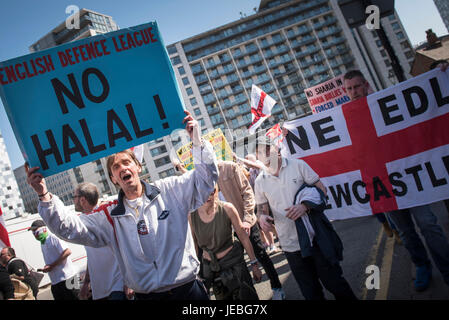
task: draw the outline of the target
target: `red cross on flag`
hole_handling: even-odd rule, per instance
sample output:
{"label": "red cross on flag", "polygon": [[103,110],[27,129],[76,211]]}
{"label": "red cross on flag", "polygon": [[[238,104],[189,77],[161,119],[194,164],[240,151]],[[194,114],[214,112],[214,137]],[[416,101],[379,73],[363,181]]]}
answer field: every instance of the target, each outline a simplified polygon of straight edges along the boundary
{"label": "red cross on flag", "polygon": [[251,99],[251,104],[252,122],[248,129],[250,134],[254,134],[257,129],[262,123],[265,119],[271,116],[271,111],[276,102],[273,98],[268,95],[262,90],[253,84],[252,86]]}
{"label": "red cross on flag", "polygon": [[447,199],[449,194],[449,70],[444,72],[437,69],[368,96],[321,113],[285,123],[283,127],[290,130],[283,143],[288,157],[301,158],[318,174],[328,190],[329,204],[325,213],[331,219],[342,219],[414,207]]}
{"label": "red cross on flag", "polygon": [[268,130],[267,129],[266,136],[267,136],[276,143],[277,147],[282,142],[284,138],[282,134],[282,131],[280,127],[280,125],[279,123],[277,124]]}
{"label": "red cross on flag", "polygon": [[0,207],[0,246],[1,248],[6,247],[11,247],[8,234],[3,217],[3,213]]}

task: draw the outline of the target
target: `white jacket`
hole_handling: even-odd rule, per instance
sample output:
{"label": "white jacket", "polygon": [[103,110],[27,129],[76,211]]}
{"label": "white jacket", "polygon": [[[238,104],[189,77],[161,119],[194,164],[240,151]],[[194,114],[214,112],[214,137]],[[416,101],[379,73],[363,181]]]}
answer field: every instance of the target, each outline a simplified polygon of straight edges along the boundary
{"label": "white jacket", "polygon": [[39,201],[38,210],[42,218],[53,233],[70,242],[93,247],[109,246],[115,254],[126,285],[138,293],[160,292],[172,289],[195,279],[199,269],[199,262],[196,256],[194,245],[187,217],[189,212],[195,210],[203,204],[212,192],[218,177],[218,171],[214,151],[209,142],[203,142],[203,147],[194,147],[192,151],[196,169],[181,176],[176,176],[156,181],[153,186],[144,182],[146,195],[150,203],[145,208],[143,213],[149,224],[151,240],[152,254],[146,256],[142,248],[137,230],[137,222],[133,212],[124,203],[122,190],[118,196],[118,200],[101,207],[100,212],[78,216],[74,211],[70,212],[63,204],[59,198],[53,195],[52,201],[46,202]]}

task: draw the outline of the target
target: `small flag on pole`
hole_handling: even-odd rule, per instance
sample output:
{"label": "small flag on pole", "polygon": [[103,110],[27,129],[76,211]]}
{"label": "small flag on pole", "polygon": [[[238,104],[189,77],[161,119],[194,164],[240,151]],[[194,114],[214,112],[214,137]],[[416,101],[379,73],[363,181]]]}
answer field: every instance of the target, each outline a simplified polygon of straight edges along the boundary
{"label": "small flag on pole", "polygon": [[3,214],[1,208],[0,209],[0,244],[1,248],[6,247],[11,247],[7,229],[3,218]]}
{"label": "small flag on pole", "polygon": [[248,129],[250,134],[254,134],[257,129],[262,123],[266,119],[271,115],[271,111],[273,107],[276,103],[276,101],[255,85],[253,83],[252,87],[251,98],[251,104],[252,122]]}
{"label": "small flag on pole", "polygon": [[136,146],[131,148],[131,149],[134,153],[136,157],[139,161],[141,164],[143,160],[144,146],[144,144],[143,144]]}

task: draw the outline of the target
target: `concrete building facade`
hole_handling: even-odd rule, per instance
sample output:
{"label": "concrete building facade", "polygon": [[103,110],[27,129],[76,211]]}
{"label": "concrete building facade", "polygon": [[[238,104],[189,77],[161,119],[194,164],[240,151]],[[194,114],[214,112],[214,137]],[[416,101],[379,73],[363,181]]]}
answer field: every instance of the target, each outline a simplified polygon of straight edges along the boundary
{"label": "concrete building facade", "polygon": [[434,2],[439,12],[444,24],[445,24],[446,28],[448,31],[449,33],[449,1],[445,0],[434,0]]}
{"label": "concrete building facade", "polygon": [[0,132],[0,201],[1,209],[3,213],[4,220],[8,220],[19,216],[23,214],[24,210],[24,204],[12,169],[11,164],[6,148],[3,137]]}

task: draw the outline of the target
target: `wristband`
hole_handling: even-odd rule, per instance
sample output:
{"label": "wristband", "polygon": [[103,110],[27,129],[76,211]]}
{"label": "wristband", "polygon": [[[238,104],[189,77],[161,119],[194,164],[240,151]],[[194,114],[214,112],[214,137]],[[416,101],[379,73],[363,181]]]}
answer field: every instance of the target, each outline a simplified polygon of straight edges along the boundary
{"label": "wristband", "polygon": [[255,259],[249,262],[250,267],[251,266],[255,266],[254,265],[258,264],[258,260],[256,259]]}
{"label": "wristband", "polygon": [[41,198],[45,196],[50,192],[48,191],[43,194],[37,196],[40,198]]}

